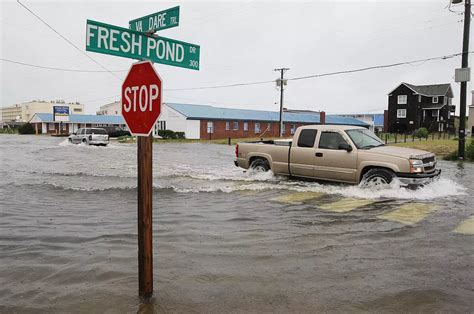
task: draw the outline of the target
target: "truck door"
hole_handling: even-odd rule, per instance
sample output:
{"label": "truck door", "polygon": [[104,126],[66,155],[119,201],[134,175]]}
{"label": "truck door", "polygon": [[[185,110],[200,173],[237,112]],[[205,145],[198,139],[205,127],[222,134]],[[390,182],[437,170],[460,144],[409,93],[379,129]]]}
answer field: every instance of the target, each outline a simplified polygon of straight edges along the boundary
{"label": "truck door", "polygon": [[356,174],[357,152],[354,150],[350,152],[344,149],[339,148],[339,144],[349,144],[350,142],[344,138],[344,136],[338,131],[321,131],[319,138],[319,142],[315,151],[316,160],[314,169],[316,177],[321,179],[341,181],[354,183],[356,178]]}
{"label": "truck door", "polygon": [[309,177],[313,178],[314,176],[315,150],[315,141],[317,133],[317,129],[302,129],[299,134],[297,142],[292,144],[289,161],[290,165],[291,174],[299,176]]}

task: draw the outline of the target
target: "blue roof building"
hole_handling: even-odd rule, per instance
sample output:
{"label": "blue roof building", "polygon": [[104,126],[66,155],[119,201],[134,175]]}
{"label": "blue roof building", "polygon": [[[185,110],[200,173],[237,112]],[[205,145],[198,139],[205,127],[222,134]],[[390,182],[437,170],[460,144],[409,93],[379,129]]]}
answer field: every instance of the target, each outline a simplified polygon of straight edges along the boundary
{"label": "blue roof building", "polygon": [[[155,130],[166,129],[185,133],[186,138],[204,139],[259,137],[277,137],[279,128],[279,112],[259,110],[226,108],[203,105],[172,103],[163,104],[162,112]],[[334,115],[327,115],[323,112],[292,110],[286,110],[283,114],[284,129],[283,130],[285,136],[291,136],[298,127],[303,125],[318,124],[329,124],[363,126],[368,128],[369,124],[354,118]]]}
{"label": "blue roof building", "polygon": [[46,134],[47,133],[69,133],[76,132],[79,128],[84,127],[111,126],[117,126],[126,129],[126,125],[123,117],[115,115],[92,115],[72,114],[68,116],[68,121],[61,122],[55,121],[52,113],[36,113],[29,122],[34,125],[38,133]]}

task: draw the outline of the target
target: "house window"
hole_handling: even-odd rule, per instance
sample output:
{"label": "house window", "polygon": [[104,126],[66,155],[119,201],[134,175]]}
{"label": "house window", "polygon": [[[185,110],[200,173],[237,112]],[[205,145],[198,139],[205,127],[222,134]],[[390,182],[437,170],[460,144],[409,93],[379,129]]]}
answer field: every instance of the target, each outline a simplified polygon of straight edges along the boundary
{"label": "house window", "polygon": [[248,131],[248,122],[244,122],[244,123],[243,127],[244,131]]}
{"label": "house window", "polygon": [[432,110],[432,117],[437,117],[438,115],[438,111],[436,110]]}
{"label": "house window", "polygon": [[407,95],[398,95],[397,103],[400,104],[407,104]]}
{"label": "house window", "polygon": [[230,122],[228,121],[226,121],[226,129],[227,131],[230,130]]}
{"label": "house window", "polygon": [[282,124],[281,125],[281,129],[282,127],[281,132],[283,134],[285,134],[285,128],[286,128],[284,123]]}
{"label": "house window", "polygon": [[52,123],[47,124],[49,125],[49,130],[55,130],[55,125],[56,124]]}
{"label": "house window", "polygon": [[260,133],[261,129],[260,131],[260,123],[256,122],[258,123],[255,123],[255,129],[254,127],[255,133]]}
{"label": "house window", "polygon": [[214,122],[211,121],[207,122],[207,133],[210,134],[214,133],[214,128],[213,123]]}
{"label": "house window", "polygon": [[295,124],[291,124],[290,127],[290,134],[294,135],[292,134],[294,134],[296,129],[296,125]]}
{"label": "house window", "polygon": [[233,122],[233,130],[236,131],[238,130],[239,126],[238,125],[238,121],[234,121],[236,122]]}
{"label": "house window", "polygon": [[270,131],[271,129],[271,123],[268,123],[267,126],[267,131]]}
{"label": "house window", "polygon": [[421,102],[422,100],[422,96],[420,95],[418,95],[418,102]]}
{"label": "house window", "polygon": [[447,98],[448,105],[451,105],[452,103],[452,99],[451,98]]}
{"label": "house window", "polygon": [[406,109],[397,109],[397,118],[406,118]]}
{"label": "house window", "polygon": [[434,98],[433,96],[432,103],[438,103],[438,98],[436,95]]}
{"label": "house window", "polygon": [[67,125],[64,123],[62,123],[62,130],[65,131],[67,130]]}
{"label": "house window", "polygon": [[82,109],[80,108],[75,108],[74,107],[73,112],[82,112]]}

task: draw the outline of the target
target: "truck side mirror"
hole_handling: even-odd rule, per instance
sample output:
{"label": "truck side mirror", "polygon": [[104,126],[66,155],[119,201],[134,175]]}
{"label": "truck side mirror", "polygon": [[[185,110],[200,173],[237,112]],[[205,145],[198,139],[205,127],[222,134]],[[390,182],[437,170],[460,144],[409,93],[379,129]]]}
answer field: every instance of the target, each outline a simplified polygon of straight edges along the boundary
{"label": "truck side mirror", "polygon": [[340,143],[338,147],[339,150],[346,150],[347,152],[351,152],[353,150],[352,146],[346,143]]}

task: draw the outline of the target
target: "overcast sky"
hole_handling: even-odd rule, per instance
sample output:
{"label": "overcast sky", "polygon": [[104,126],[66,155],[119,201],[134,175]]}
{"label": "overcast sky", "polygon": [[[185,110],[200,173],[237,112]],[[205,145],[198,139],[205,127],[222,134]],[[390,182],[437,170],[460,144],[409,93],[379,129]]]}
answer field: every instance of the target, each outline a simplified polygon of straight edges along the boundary
{"label": "overcast sky", "polygon": [[[158,32],[164,36],[201,45],[200,72],[158,64],[156,68],[163,79],[165,88],[187,88],[277,79],[274,68],[287,67],[292,68],[284,75],[289,78],[434,57],[462,52],[462,16],[447,10],[448,0],[404,1],[310,1],[306,2],[246,1],[221,1],[217,2],[187,1],[166,2],[156,1],[44,1],[22,0],[23,3],[85,52],[86,18],[127,28],[129,20],[178,5],[181,11],[179,27]],[[393,68],[288,82],[285,92],[285,107],[296,109],[324,110],[330,113],[381,112],[387,107],[387,94],[401,82],[420,84],[450,83],[455,93],[454,103],[459,106],[459,85],[454,82],[454,69],[461,66],[461,57],[425,62]],[[68,102],[77,101],[84,103],[87,113],[94,113],[102,105],[119,99],[121,84],[133,60],[88,52],[86,53],[110,70],[123,70],[116,73],[120,80],[109,73],[81,73],[45,70],[0,61],[1,107],[37,99],[45,100],[62,99]],[[1,58],[42,66],[86,70],[102,70],[99,66],[70,45],[16,2],[1,0]],[[189,91],[164,91],[164,102],[193,103],[238,108],[278,110],[279,94],[274,83],[261,85]],[[452,10],[463,11],[463,6],[457,5]],[[474,59],[471,54],[468,60],[472,68]],[[471,52],[474,43],[471,30]]]}

